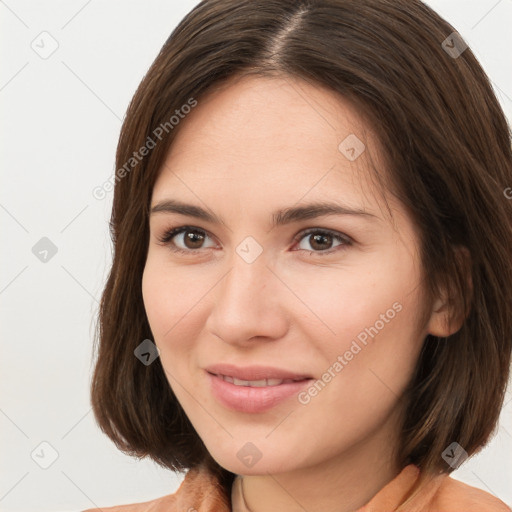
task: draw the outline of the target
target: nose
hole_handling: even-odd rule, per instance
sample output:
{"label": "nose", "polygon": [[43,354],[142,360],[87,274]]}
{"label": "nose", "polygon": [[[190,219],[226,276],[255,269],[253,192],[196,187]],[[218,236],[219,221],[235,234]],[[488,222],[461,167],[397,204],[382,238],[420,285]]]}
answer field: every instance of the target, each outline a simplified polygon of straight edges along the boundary
{"label": "nose", "polygon": [[278,339],[286,334],[287,324],[287,317],[285,308],[286,294],[291,298],[291,293],[268,264],[264,251],[254,261],[249,262],[235,252],[230,260],[231,266],[222,279],[212,291],[214,303],[206,325],[209,332],[228,343],[239,346],[244,346],[254,342],[254,338],[269,339]]}

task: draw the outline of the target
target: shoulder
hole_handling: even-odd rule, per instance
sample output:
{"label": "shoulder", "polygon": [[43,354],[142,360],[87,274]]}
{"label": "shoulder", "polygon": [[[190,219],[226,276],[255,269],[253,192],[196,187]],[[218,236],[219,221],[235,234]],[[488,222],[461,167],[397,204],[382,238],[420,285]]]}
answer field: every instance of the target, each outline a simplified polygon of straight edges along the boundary
{"label": "shoulder", "polygon": [[85,510],[81,512],[164,512],[172,512],[176,510],[176,493],[144,502],[107,507],[95,508]]}
{"label": "shoulder", "polygon": [[198,512],[230,512],[230,500],[215,476],[211,473],[203,465],[189,470],[180,486],[176,492],[150,501],[107,507],[87,509],[81,512],[172,512],[191,511],[195,510]]}
{"label": "shoulder", "polygon": [[504,502],[490,493],[481,489],[474,487],[448,476],[442,481],[433,500],[434,510],[440,510],[448,512],[512,512],[512,509]]}

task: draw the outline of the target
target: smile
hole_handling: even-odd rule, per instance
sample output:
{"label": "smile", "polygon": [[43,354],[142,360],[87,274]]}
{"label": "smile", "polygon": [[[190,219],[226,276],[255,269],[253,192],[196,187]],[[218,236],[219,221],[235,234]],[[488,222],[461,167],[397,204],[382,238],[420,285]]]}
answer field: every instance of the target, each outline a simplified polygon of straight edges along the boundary
{"label": "smile", "polygon": [[265,412],[296,396],[309,385],[312,379],[303,377],[296,379],[287,378],[283,379],[275,378],[269,378],[254,380],[244,380],[221,374],[206,372],[209,381],[211,394],[221,405],[233,411],[256,414]]}
{"label": "smile", "polygon": [[216,376],[223,379],[226,382],[228,382],[237,386],[261,387],[272,386],[276,386],[287,383],[300,382],[298,381],[306,380],[301,378],[297,379],[281,379],[273,378],[257,380],[244,380],[225,375],[221,375],[217,374]]}

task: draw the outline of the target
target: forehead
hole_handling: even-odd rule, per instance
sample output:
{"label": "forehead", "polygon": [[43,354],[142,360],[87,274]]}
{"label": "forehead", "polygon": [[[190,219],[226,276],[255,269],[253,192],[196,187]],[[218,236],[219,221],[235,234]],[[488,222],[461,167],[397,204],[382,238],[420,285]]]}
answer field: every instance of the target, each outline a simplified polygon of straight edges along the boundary
{"label": "forehead", "polygon": [[189,197],[196,195],[206,200],[215,196],[216,202],[223,198],[227,201],[254,201],[258,198],[266,204],[294,203],[302,200],[343,199],[343,203],[373,209],[378,205],[378,186],[374,180],[373,170],[377,164],[382,175],[384,170],[379,152],[377,138],[368,124],[349,102],[332,91],[299,79],[246,76],[233,79],[210,91],[198,100],[198,105],[182,120],[154,188],[153,201],[162,200],[171,192]]}

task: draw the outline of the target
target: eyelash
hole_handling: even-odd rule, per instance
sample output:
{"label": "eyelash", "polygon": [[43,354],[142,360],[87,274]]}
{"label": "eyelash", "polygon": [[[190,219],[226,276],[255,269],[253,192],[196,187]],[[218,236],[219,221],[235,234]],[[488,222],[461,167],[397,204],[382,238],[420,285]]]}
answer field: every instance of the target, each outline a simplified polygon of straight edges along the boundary
{"label": "eyelash", "polygon": [[[326,234],[331,236],[342,244],[331,249],[323,251],[306,251],[311,255],[313,254],[322,256],[331,254],[339,250],[345,250],[347,246],[352,246],[353,240],[348,236],[338,232],[325,229],[315,228],[310,228],[301,232],[294,238],[294,242],[298,242],[308,235],[315,234]],[[195,249],[185,250],[178,247],[171,241],[174,237],[186,231],[196,231],[201,234],[209,236],[207,232],[199,228],[191,226],[180,226],[166,231],[161,237],[158,237],[159,242],[163,245],[168,246],[171,251],[177,253],[183,253],[189,255],[193,254],[199,251],[201,249],[193,250]]]}

